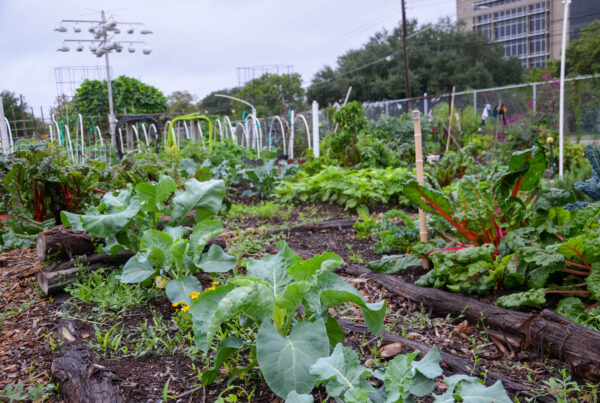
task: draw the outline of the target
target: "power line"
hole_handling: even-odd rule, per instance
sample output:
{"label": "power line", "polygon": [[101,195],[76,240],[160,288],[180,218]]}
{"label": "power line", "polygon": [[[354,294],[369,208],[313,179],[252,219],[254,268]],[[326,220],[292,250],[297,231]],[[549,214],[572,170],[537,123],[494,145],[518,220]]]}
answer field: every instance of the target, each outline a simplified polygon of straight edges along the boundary
{"label": "power line", "polygon": [[302,61],[308,59],[307,55],[312,55],[309,57],[313,57],[340,43],[344,42],[355,36],[371,29],[373,25],[386,21],[397,15],[401,11],[399,7],[394,7],[383,14],[365,23],[360,25],[336,38],[332,40],[300,54],[290,61],[290,64],[298,64]]}

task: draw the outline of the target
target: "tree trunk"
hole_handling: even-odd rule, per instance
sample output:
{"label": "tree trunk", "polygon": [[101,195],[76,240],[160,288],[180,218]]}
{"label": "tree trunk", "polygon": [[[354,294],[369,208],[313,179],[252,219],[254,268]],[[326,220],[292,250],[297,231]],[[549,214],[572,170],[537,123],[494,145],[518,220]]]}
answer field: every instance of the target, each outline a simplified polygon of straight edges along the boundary
{"label": "tree trunk", "polygon": [[134,254],[127,252],[120,252],[113,256],[106,254],[100,254],[92,255],[78,261],[69,261],[46,267],[36,274],[36,278],[42,292],[47,295],[55,293],[61,290],[67,285],[79,278],[82,272],[92,271],[104,267],[115,267],[126,263]]}
{"label": "tree trunk", "polygon": [[70,228],[65,228],[62,226],[57,226],[38,234],[36,244],[37,255],[40,262],[45,261],[47,257],[55,257],[61,260],[70,259],[78,255],[85,255],[94,253],[95,246],[91,239],[90,235],[81,231],[76,231]]}
{"label": "tree trunk", "polygon": [[[500,380],[509,394],[520,398],[525,397],[534,397],[535,395],[529,392],[533,389],[537,388],[537,385],[529,382],[511,379],[500,374],[486,369],[479,365],[476,365],[469,360],[455,356],[446,352],[440,351],[442,362],[442,367],[447,367],[452,374],[466,374],[472,368],[474,374],[486,373],[486,385],[490,385]],[[403,353],[418,350],[420,359],[426,355],[431,348],[425,344],[390,333],[383,331],[376,339],[382,339],[384,344],[398,342],[402,344],[403,348]],[[341,327],[347,332],[353,332],[365,335],[370,333],[367,326],[346,320],[337,320]],[[536,401],[543,402],[552,402],[555,400],[548,397],[540,398]]]}

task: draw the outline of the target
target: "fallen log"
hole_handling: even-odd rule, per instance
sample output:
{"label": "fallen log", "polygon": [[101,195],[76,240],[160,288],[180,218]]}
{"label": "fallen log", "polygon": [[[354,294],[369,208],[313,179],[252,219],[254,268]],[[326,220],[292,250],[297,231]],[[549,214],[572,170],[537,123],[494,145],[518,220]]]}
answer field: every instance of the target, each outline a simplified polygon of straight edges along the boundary
{"label": "fallen log", "polygon": [[367,278],[373,281],[396,295],[421,304],[435,313],[456,315],[463,314],[471,323],[477,323],[480,319],[486,326],[500,330],[506,334],[508,339],[519,340],[521,349],[533,348],[542,356],[547,353],[567,363],[571,373],[593,382],[600,382],[600,333],[584,327],[548,310],[544,310],[539,314],[527,313],[506,309],[457,294],[436,289],[419,287],[403,280],[397,276],[375,273],[362,266],[354,264],[342,267],[346,273]]}
{"label": "fallen log", "polygon": [[60,260],[71,259],[75,256],[80,255],[86,255],[94,253],[95,247],[90,235],[81,231],[76,231],[71,228],[66,228],[60,225],[41,232],[37,235],[36,246],[37,256],[40,262],[45,261],[47,257],[52,257]]}
{"label": "fallen log", "polygon": [[520,324],[532,319],[535,315],[507,309],[476,300],[459,294],[448,292],[434,288],[424,288],[405,281],[397,276],[377,273],[357,264],[343,266],[344,271],[349,274],[366,277],[395,294],[414,302],[421,303],[432,312],[445,315],[464,315],[469,322],[476,323],[481,319],[489,326],[500,329],[512,336],[521,339],[523,330],[519,329]]}
{"label": "fallen log", "polygon": [[556,313],[545,309],[532,321],[529,327],[525,329],[525,342],[530,344],[539,351],[540,355],[549,353],[561,360],[566,361],[570,368],[571,372],[587,380],[594,382],[600,382],[600,333],[591,329],[586,328]]}
{"label": "fallen log", "polygon": [[[455,356],[446,352],[440,351],[442,361],[442,367],[447,367],[452,374],[461,373],[461,374],[472,373],[476,374],[485,373],[485,384],[490,385],[500,380],[510,395],[520,397],[533,397],[536,395],[530,392],[533,389],[539,388],[537,384],[526,381],[512,379],[493,371],[491,371],[466,359]],[[390,333],[384,331],[377,336],[376,340],[381,339],[384,344],[394,343],[398,342],[402,344],[402,349],[404,353],[417,350],[419,351],[419,357],[421,358],[427,354],[431,348],[423,343],[403,337],[399,335]],[[371,334],[366,326],[351,321],[338,319],[337,321],[345,332],[352,332],[365,335]],[[556,400],[547,397],[538,397],[536,401],[541,402],[552,402]]]}
{"label": "fallen log", "polygon": [[116,403],[125,401],[116,382],[116,376],[101,365],[92,363],[87,348],[78,341],[78,337],[71,322],[62,320],[59,325],[57,334],[62,342],[60,349],[62,355],[53,360],[51,367],[51,374],[58,384],[61,392],[61,399],[68,403],[89,402],[111,402]]}
{"label": "fallen log", "polygon": [[46,295],[53,294],[63,289],[67,285],[73,282],[79,278],[83,272],[93,271],[105,267],[116,267],[125,264],[134,254],[122,251],[113,256],[106,254],[100,254],[92,255],[76,261],[69,261],[42,268],[36,275],[37,282],[42,292]]}

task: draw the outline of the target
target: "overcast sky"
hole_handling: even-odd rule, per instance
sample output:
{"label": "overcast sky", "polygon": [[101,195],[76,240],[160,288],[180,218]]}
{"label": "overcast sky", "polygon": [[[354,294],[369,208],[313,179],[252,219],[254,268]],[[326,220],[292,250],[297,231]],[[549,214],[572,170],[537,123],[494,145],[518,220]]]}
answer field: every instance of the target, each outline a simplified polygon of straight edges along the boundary
{"label": "overcast sky", "polygon": [[[0,90],[7,89],[23,95],[28,103],[38,112],[41,105],[45,114],[57,95],[55,68],[65,66],[104,66],[104,58],[98,58],[86,48],[81,54],[74,51],[76,44],[70,44],[71,51],[66,53],[56,51],[64,39],[92,39],[87,30],[90,24],[82,24],[82,33],[76,34],[71,29],[66,34],[53,31],[62,19],[98,19],[103,8],[118,21],[142,21],[153,31],[152,35],[128,35],[123,30],[118,39],[145,39],[153,51],[149,56],[141,54],[141,48],[135,53],[110,54],[114,74],[131,76],[157,87],[167,95],[177,90],[186,90],[200,98],[214,90],[236,86],[238,81],[235,67],[280,64],[291,64],[307,85],[318,70],[328,64],[334,66],[337,58],[349,49],[359,48],[373,34],[383,28],[392,29],[401,19],[401,0],[304,0],[296,2],[281,0],[102,0],[0,0]],[[446,15],[456,19],[456,0],[407,0],[407,18],[416,18],[420,23],[435,22]]]}

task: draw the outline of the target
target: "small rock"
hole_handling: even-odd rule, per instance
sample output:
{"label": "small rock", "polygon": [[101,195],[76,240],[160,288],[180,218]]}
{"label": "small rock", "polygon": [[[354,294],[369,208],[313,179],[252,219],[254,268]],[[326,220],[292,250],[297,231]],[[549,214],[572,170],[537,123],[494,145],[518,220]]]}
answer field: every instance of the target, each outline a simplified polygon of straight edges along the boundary
{"label": "small rock", "polygon": [[403,345],[399,342],[395,342],[384,346],[381,351],[380,355],[385,358],[390,358],[395,356],[401,353]]}

